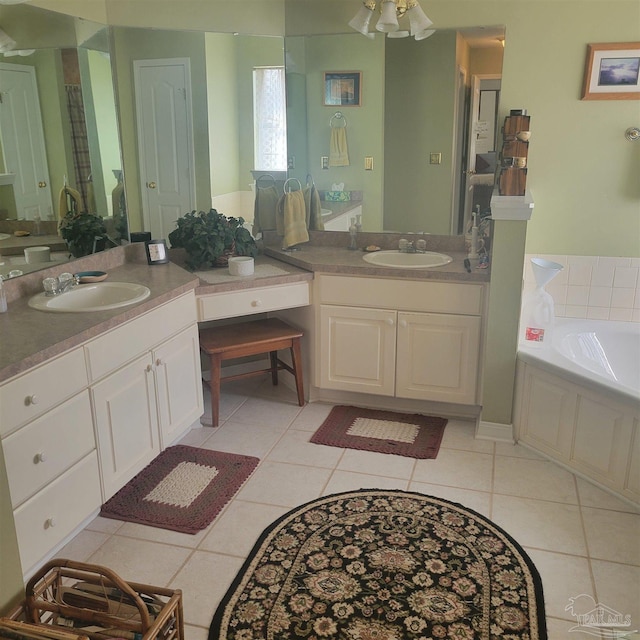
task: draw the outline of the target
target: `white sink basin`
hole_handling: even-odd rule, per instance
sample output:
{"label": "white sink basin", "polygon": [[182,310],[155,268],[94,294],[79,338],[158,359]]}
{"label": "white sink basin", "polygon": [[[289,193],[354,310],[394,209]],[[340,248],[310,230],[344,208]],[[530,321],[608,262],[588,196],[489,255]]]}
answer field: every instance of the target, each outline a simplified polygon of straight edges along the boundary
{"label": "white sink basin", "polygon": [[321,215],[322,217],[331,215],[334,212],[330,209],[321,208]]}
{"label": "white sink basin", "polygon": [[363,258],[365,261],[377,266],[389,267],[403,269],[416,269],[442,266],[450,263],[454,260],[451,256],[441,253],[428,251],[421,253],[402,253],[397,250],[385,250],[365,254]]}
{"label": "white sink basin", "polygon": [[49,298],[43,292],[32,297],[29,301],[29,306],[39,310],[53,312],[86,312],[101,311],[119,308],[143,301],[150,295],[150,290],[146,286],[134,283],[122,282],[101,282],[90,284],[78,285],[66,292]]}

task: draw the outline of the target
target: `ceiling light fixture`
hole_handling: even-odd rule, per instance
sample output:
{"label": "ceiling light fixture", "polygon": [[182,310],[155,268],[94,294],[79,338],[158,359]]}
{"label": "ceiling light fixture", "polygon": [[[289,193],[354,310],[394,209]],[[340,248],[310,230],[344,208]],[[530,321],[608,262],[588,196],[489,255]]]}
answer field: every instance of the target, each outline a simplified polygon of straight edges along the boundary
{"label": "ceiling light fixture", "polygon": [[[416,0],[380,0],[379,5],[380,16],[375,28],[379,32],[387,33],[388,37],[396,38],[412,36],[417,40],[422,40],[433,34],[435,30],[429,28],[433,23],[426,15]],[[363,4],[355,16],[348,24],[357,31],[370,38],[374,38],[374,33],[370,32],[369,28],[376,6],[376,0],[363,0]],[[399,20],[406,16],[409,20],[409,30],[400,29]]]}
{"label": "ceiling light fixture", "polygon": [[5,31],[0,28],[0,53],[4,53],[12,50],[16,47],[16,43]]}

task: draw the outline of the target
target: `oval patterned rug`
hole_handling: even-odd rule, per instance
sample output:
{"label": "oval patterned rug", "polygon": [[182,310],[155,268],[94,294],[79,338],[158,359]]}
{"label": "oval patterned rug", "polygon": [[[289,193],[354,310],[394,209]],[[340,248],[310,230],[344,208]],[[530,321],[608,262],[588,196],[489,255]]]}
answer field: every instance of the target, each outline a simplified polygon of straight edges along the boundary
{"label": "oval patterned rug", "polygon": [[338,638],[346,640],[394,640],[461,639],[547,640],[541,579],[535,567],[521,547],[508,534],[485,517],[458,504],[422,494],[391,490],[361,490],[327,496],[291,510],[264,531],[218,608],[210,625],[209,640],[273,640]]}

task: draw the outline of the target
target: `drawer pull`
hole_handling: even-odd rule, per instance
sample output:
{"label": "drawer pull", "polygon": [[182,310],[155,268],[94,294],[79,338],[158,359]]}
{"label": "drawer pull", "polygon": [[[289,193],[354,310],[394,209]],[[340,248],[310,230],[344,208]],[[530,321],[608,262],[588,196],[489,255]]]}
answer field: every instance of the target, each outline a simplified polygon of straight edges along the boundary
{"label": "drawer pull", "polygon": [[36,464],[45,462],[47,459],[46,453],[40,452],[34,456],[34,463]]}
{"label": "drawer pull", "polygon": [[251,304],[254,307],[259,307],[263,304],[262,303],[261,299],[256,299],[252,301]]}
{"label": "drawer pull", "polygon": [[56,526],[56,522],[55,518],[51,517],[46,519],[44,523],[44,527],[45,529],[52,528]]}
{"label": "drawer pull", "polygon": [[153,368],[154,367],[150,364],[149,363],[146,367],[146,371],[150,373],[151,371],[152,373]]}
{"label": "drawer pull", "polygon": [[406,328],[408,325],[406,320],[401,320],[400,323],[399,323],[402,328]]}
{"label": "drawer pull", "polygon": [[25,400],[25,405],[27,406],[34,405],[38,404],[38,397],[34,394],[31,395],[26,397]]}
{"label": "drawer pull", "polygon": [[155,362],[156,366],[162,366],[163,364],[162,360],[159,357]]}
{"label": "drawer pull", "polygon": [[394,320],[390,318],[388,318],[385,320],[386,324],[390,326],[394,324]]}

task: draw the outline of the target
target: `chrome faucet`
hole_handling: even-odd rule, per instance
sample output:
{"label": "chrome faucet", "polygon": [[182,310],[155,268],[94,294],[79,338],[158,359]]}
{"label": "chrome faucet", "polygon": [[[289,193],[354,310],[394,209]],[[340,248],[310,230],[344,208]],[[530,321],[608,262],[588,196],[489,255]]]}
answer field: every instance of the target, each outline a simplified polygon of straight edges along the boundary
{"label": "chrome faucet", "polygon": [[43,279],[43,286],[46,296],[54,296],[63,294],[79,284],[79,276],[66,272],[56,277],[51,277]]}

